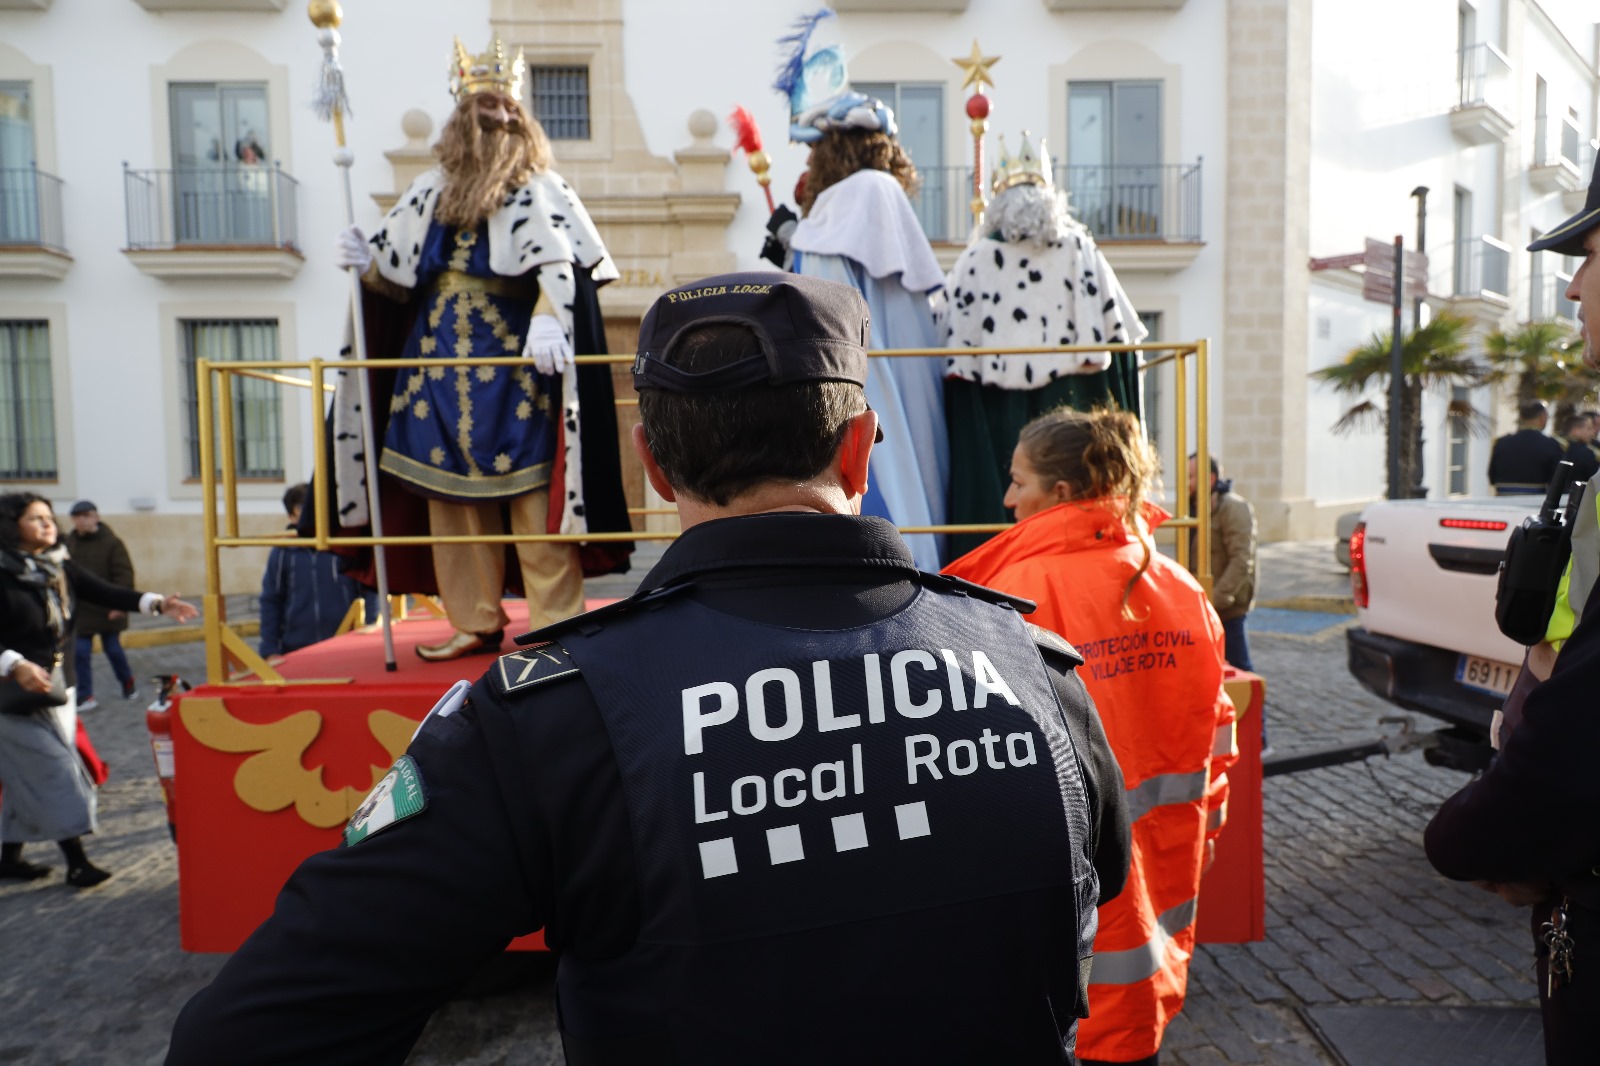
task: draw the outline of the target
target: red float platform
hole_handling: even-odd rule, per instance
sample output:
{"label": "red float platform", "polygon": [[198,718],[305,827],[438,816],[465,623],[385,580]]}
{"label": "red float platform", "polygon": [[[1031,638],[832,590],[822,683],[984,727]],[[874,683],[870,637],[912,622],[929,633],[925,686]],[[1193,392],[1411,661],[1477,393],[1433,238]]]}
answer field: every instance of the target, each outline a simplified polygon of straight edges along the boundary
{"label": "red float platform", "polygon": [[[398,670],[385,672],[381,634],[374,629],[347,634],[288,655],[278,669],[290,684],[203,685],[180,697],[174,704],[175,800],[178,841],[181,946],[189,952],[232,952],[271,911],[278,892],[297,865],[310,854],[337,845],[343,824],[407,745],[416,725],[456,680],[476,680],[494,659],[477,655],[447,663],[425,663],[414,654],[416,644],[444,641],[452,630],[444,620],[412,618],[394,626]],[[1240,673],[1228,685],[1240,713],[1240,761],[1231,772],[1230,818],[1200,895],[1198,936],[1202,942],[1236,942],[1264,936],[1260,752],[1261,679]],[[510,600],[508,634],[526,630],[526,604]],[[516,940],[514,948],[542,950],[541,935]]]}
{"label": "red float platform", "polygon": [[[446,663],[427,663],[416,656],[415,645],[443,642],[453,630],[445,620],[414,617],[393,626],[398,670],[385,671],[382,636],[376,627],[346,634],[288,655],[277,668],[289,684],[203,685],[174,700],[175,800],[178,847],[181,947],[194,952],[231,952],[270,914],[277,894],[292,871],[307,855],[336,845],[345,822],[410,741],[416,726],[454,681],[477,679],[495,660],[481,654]],[[508,636],[527,630],[525,602],[507,601]],[[542,950],[542,936],[520,938],[513,947]]]}

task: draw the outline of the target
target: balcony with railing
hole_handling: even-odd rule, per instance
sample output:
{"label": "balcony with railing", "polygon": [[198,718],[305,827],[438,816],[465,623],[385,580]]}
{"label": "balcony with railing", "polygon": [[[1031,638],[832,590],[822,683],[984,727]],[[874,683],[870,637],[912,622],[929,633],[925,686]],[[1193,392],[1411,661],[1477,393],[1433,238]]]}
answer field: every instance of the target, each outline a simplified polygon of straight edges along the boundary
{"label": "balcony with railing", "polygon": [[1595,170],[1597,154],[1600,154],[1600,141],[1591,138],[1585,139],[1580,137],[1575,162],[1579,180],[1576,187],[1562,190],[1562,204],[1566,212],[1576,212],[1583,208],[1587,198],[1588,184]]}
{"label": "balcony with railing", "polygon": [[1492,44],[1482,42],[1462,49],[1458,57],[1458,77],[1457,102],[1450,115],[1452,129],[1459,138],[1471,145],[1503,143],[1510,135],[1513,125],[1510,117],[1514,112],[1512,67],[1506,57]]}
{"label": "balcony with railing", "polygon": [[59,178],[30,166],[0,168],[0,276],[56,279],[64,276],[72,261],[65,248],[62,206],[63,181]]}
{"label": "balcony with railing", "polygon": [[[1142,165],[1055,165],[1054,176],[1058,188],[1066,190],[1071,213],[1089,228],[1117,270],[1131,269],[1170,272],[1190,265],[1202,246],[1201,213],[1201,161],[1190,164]],[[972,169],[964,166],[918,168],[923,182],[911,202],[930,242],[964,244],[972,230]]]}
{"label": "balcony with railing", "polygon": [[1564,319],[1574,324],[1577,320],[1577,304],[1566,297],[1566,292],[1572,281],[1572,276],[1558,272],[1553,275],[1531,277],[1529,317],[1531,321]]}
{"label": "balcony with railing", "polygon": [[1506,243],[1489,236],[1483,236],[1458,243],[1455,250],[1451,304],[1460,312],[1482,323],[1496,326],[1510,307],[1512,250]]}
{"label": "balcony with railing", "polygon": [[1529,172],[1530,183],[1539,191],[1566,193],[1586,188],[1588,178],[1580,171],[1581,137],[1577,124],[1568,116],[1541,115],[1535,121],[1533,164]]}
{"label": "balcony with railing", "polygon": [[279,166],[233,165],[135,171],[123,165],[127,221],[127,245],[124,252],[144,273],[165,278],[210,276],[287,278],[297,273],[304,260],[298,248],[297,217],[298,183]]}

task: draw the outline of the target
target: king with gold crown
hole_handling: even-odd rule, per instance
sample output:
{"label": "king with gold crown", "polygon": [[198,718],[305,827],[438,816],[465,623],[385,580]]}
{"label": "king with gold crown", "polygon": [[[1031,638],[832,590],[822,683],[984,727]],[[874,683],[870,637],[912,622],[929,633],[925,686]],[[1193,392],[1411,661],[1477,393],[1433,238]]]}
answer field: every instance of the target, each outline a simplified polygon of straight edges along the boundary
{"label": "king with gold crown", "polygon": [[[1025,347],[1137,343],[1147,332],[1089,231],[1070,214],[1065,196],[1054,185],[1047,147],[1024,132],[1015,154],[1000,136],[989,201],[975,233],[949,272],[937,318],[946,348]],[[1101,351],[1068,355],[952,355],[947,358],[944,400],[951,459],[948,521],[959,524],[1005,522],[1011,518],[1002,501],[1010,481],[1009,465],[1019,430],[1035,416],[1064,405],[1084,410],[1109,405],[1139,413],[1137,357]],[[953,547],[958,553],[976,547],[983,537],[957,536]]]}
{"label": "king with gold crown", "polygon": [[[423,366],[399,372],[374,413],[386,524],[407,511],[406,489],[434,536],[627,531],[609,368],[574,365],[572,356],[606,351],[597,289],[620,276],[578,195],[553,169],[548,136],[523,103],[524,56],[510,54],[497,33],[486,51],[475,56],[456,39],[448,73],[456,106],[433,150],[439,164],[414,180],[369,239],[354,225],[338,235],[336,261],[363,271],[368,356],[375,358],[525,357],[514,367]],[[391,590],[439,593],[456,633],[441,645],[418,647],[418,654],[433,661],[498,650],[508,618],[500,602],[508,587],[505,545],[435,545],[426,561],[391,551]],[[582,576],[625,568],[629,545],[577,546],[567,543],[523,543],[514,550],[533,628],[582,611]],[[364,520],[360,414],[353,387],[341,388],[334,407],[339,514]]]}

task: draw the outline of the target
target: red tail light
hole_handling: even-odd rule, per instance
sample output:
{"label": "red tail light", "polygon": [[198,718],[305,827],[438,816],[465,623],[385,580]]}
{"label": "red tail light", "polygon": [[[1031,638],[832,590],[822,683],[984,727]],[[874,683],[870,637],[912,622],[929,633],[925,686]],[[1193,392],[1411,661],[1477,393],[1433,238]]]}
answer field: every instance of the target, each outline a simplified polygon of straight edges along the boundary
{"label": "red tail light", "polygon": [[1492,520],[1449,518],[1442,518],[1439,523],[1442,528],[1490,531],[1498,532],[1504,531],[1509,527],[1506,521]]}
{"label": "red tail light", "polygon": [[1356,607],[1367,608],[1369,601],[1369,591],[1366,572],[1365,545],[1366,535],[1364,522],[1358,522],[1351,536],[1349,547],[1351,566],[1351,579],[1352,593]]}

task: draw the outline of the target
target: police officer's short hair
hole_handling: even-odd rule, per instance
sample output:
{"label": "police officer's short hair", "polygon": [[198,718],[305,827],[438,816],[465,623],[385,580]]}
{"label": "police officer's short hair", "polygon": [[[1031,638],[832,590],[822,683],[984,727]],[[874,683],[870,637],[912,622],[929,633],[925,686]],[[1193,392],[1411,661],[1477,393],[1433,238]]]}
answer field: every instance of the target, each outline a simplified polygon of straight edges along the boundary
{"label": "police officer's short hair", "polygon": [[803,276],[758,272],[707,278],[662,294],[643,319],[634,372],[646,442],[662,473],[675,490],[720,506],[767,481],[807,481],[823,473],[841,445],[849,420],[866,410],[865,392],[868,315],[865,302],[851,286]]}
{"label": "police officer's short hair", "polygon": [[1519,409],[1519,419],[1525,423],[1545,416],[1549,407],[1543,400],[1533,400],[1522,405]]}
{"label": "police officer's short hair", "polygon": [[[808,480],[822,473],[837,452],[850,419],[867,409],[863,387],[839,381],[807,381],[780,385],[756,384],[726,392],[688,393],[654,389],[641,390],[639,408],[649,450],[673,489],[720,506],[743,493],[772,480]],[[734,323],[713,323],[686,333],[667,362],[688,373],[703,373],[736,363],[758,349],[751,329]]]}

